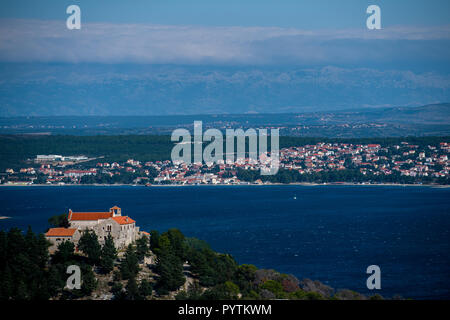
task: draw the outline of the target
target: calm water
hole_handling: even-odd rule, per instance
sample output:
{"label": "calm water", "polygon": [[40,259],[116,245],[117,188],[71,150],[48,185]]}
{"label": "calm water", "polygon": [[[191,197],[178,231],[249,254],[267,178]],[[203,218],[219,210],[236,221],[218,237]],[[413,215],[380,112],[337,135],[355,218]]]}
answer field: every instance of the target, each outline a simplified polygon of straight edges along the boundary
{"label": "calm water", "polygon": [[285,273],[291,273],[300,278],[309,278],[319,280],[335,288],[348,288],[367,294],[365,269],[372,264],[380,265],[382,275],[382,289],[378,292],[388,298],[396,294],[419,299],[436,298],[450,299],[450,189],[419,187],[323,186],[309,187],[301,186],[165,187],[74,187],[0,187],[1,215],[13,218],[0,221],[0,229],[7,229],[13,226],[24,228],[30,224],[35,231],[45,231],[48,217],[67,212],[69,208],[75,211],[103,211],[115,205],[122,207],[123,213],[129,215],[137,221],[142,230],[149,231],[153,229],[163,231],[173,227],[179,228],[185,235],[204,239],[217,251],[231,253],[239,263],[250,263],[262,268],[273,268]]}

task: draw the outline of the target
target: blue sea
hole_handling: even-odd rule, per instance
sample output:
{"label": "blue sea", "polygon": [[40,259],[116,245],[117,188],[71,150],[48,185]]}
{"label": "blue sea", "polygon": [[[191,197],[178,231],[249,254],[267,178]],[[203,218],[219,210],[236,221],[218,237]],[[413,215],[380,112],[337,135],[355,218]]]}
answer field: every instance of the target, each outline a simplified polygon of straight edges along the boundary
{"label": "blue sea", "polygon": [[[261,268],[272,268],[284,273],[292,273],[300,279],[307,278],[320,281],[336,289],[345,288],[368,294],[378,293],[386,297],[400,295],[406,298],[425,299],[450,299],[450,189],[425,187],[380,186],[228,186],[154,187],[119,186],[115,187],[67,186],[63,187],[0,187],[1,216],[8,216],[12,219],[0,220],[0,229],[5,230],[15,226],[25,229],[30,224],[35,231],[45,232],[48,217],[67,212],[69,208],[75,211],[104,211],[115,205],[121,206],[123,214],[131,216],[144,231],[155,230],[164,231],[170,228],[178,228],[186,235],[206,240],[214,250],[232,254],[239,263],[249,263]],[[370,291],[366,287],[366,270],[369,265],[378,265],[381,269],[381,290]]]}

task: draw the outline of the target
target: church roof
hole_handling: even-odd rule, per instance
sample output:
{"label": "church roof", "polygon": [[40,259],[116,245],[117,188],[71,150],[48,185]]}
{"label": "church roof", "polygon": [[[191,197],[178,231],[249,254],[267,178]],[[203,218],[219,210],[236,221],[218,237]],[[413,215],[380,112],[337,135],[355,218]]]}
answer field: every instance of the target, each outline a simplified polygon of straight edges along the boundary
{"label": "church roof", "polygon": [[112,217],[113,221],[114,220],[121,225],[123,225],[135,223],[135,221],[129,217],[127,216],[118,216],[116,217]]}
{"label": "church roof", "polygon": [[113,216],[113,212],[69,212],[68,220],[73,221],[97,220],[102,219],[107,219]]}
{"label": "church roof", "polygon": [[65,228],[50,228],[45,235],[48,237],[72,237],[74,233],[75,233],[77,229]]}

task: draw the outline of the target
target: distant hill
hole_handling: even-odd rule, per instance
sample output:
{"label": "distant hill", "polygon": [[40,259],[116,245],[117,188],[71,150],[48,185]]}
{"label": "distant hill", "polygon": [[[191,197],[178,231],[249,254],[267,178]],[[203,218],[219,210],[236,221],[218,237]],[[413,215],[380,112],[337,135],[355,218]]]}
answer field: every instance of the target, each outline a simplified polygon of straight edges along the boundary
{"label": "distant hill", "polygon": [[182,127],[192,129],[193,122],[197,120],[203,121],[204,128],[248,128],[281,127],[281,135],[294,136],[325,137],[369,137],[450,135],[450,103],[444,103],[413,107],[367,108],[356,110],[346,110],[331,112],[288,113],[276,114],[237,114],[166,116],[76,116],[52,117],[24,117],[0,118],[0,134],[18,134],[22,133],[49,134],[90,135],[105,134],[111,135],[120,134],[169,134],[176,128]]}
{"label": "distant hill", "polygon": [[441,104],[434,104],[417,107],[402,107],[384,108],[364,109],[360,111],[329,113],[332,121],[343,122],[350,120],[353,122],[373,122],[398,123],[405,123],[412,124],[410,123],[423,124],[450,124],[450,103],[445,103]]}
{"label": "distant hill", "polygon": [[331,112],[346,109],[357,111],[364,107],[418,106],[433,103],[450,101],[450,75],[435,73],[416,73],[406,70],[382,70],[366,68],[343,68],[328,66],[305,69],[301,67],[225,66],[162,65],[50,64],[31,63],[27,64],[0,64],[0,116],[8,117],[19,116],[129,116],[219,114]]}

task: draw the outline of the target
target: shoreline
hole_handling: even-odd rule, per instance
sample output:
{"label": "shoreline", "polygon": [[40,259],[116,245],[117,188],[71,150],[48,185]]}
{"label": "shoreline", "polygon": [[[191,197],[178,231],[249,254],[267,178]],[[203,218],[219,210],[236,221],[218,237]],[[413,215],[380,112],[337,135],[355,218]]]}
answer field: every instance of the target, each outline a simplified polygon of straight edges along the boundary
{"label": "shoreline", "polygon": [[375,184],[353,183],[288,183],[290,184],[275,183],[259,184],[249,183],[247,184],[158,184],[146,186],[147,185],[119,184],[61,184],[63,185],[55,184],[1,184],[0,187],[213,187],[217,186],[224,187],[258,186],[308,186],[312,187],[323,186],[360,186],[362,187],[371,186],[388,187],[386,186],[403,187],[421,187],[444,188],[442,189],[450,188],[450,185],[426,184],[405,184],[385,183]]}

